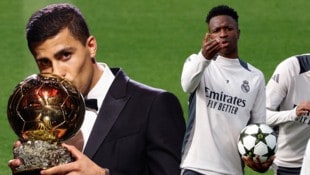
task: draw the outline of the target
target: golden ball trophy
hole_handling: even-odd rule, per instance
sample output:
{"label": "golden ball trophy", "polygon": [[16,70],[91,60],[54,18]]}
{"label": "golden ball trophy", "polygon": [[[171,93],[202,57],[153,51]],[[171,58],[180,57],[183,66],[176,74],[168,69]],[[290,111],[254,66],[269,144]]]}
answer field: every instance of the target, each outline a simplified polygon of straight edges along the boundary
{"label": "golden ball trophy", "polygon": [[11,127],[19,138],[22,144],[13,150],[14,158],[17,158],[21,160],[22,164],[13,171],[14,174],[23,175],[31,175],[40,174],[39,172],[44,169],[74,161],[69,151],[60,145],[62,142],[74,136],[79,130],[84,120],[85,108],[84,98],[74,85],[69,81],[53,74],[35,74],[28,77],[17,85],[9,99],[7,110],[7,116]]}

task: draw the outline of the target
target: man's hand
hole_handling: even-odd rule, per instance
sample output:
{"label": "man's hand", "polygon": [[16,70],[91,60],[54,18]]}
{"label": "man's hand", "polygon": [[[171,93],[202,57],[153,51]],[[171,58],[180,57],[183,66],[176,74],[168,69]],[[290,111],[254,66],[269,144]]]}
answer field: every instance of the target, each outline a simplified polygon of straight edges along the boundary
{"label": "man's hand", "polygon": [[69,152],[71,152],[72,155],[75,159],[75,161],[73,162],[57,166],[44,170],[40,171],[42,175],[55,175],[53,174],[67,175],[71,174],[78,175],[83,175],[87,174],[96,175],[109,175],[109,170],[100,167],[92,161],[86,156],[73,146],[65,144],[62,145],[67,148]]}
{"label": "man's hand", "polygon": [[[275,157],[276,156],[272,156],[268,158],[266,162],[262,163],[260,162],[259,157],[260,156],[257,156],[252,159],[251,157],[243,156],[242,155],[242,159],[246,165],[255,171],[262,173],[266,172],[272,164]],[[256,161],[256,162],[253,160],[254,158]]]}
{"label": "man's hand", "polygon": [[[99,175],[109,175],[109,170],[100,167],[89,159],[89,158],[82,153],[76,148],[72,146],[64,144],[62,145],[68,149],[68,150],[76,160],[73,162],[66,164],[61,165],[44,170],[41,171],[41,174],[50,175],[54,174],[61,175],[69,175],[73,174],[77,175],[81,174],[82,175],[86,174]],[[14,173],[16,168],[20,166],[22,163],[20,159],[16,158],[14,158],[8,162],[8,165],[11,169],[14,175]],[[14,148],[20,145],[21,143],[22,142],[18,141],[14,144]]]}
{"label": "man's hand", "polygon": [[220,50],[221,48],[221,46],[218,40],[217,39],[213,39],[211,34],[207,33],[206,33],[205,37],[202,43],[202,54],[205,58],[209,60],[213,58]]}
{"label": "man's hand", "polygon": [[309,113],[310,111],[310,101],[304,101],[300,103],[296,108],[296,114],[298,117]]}
{"label": "man's hand", "polygon": [[[8,161],[8,165],[11,169],[14,175],[14,173],[16,168],[18,168],[22,163],[20,159],[15,158],[13,159],[12,159]],[[21,145],[21,142],[20,141],[16,141],[18,142],[14,142],[16,143],[14,144],[13,149]]]}

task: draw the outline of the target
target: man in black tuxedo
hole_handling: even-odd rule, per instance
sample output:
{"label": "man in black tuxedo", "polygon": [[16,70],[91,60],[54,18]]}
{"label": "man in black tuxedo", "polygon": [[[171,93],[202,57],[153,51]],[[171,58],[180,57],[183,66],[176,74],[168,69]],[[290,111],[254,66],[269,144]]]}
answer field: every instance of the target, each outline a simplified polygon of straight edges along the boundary
{"label": "man in black tuxedo", "polygon": [[[81,147],[81,151],[77,149],[77,142],[72,140],[64,145],[76,159],[74,162],[42,170],[41,174],[49,175],[53,174],[114,175],[180,175],[179,167],[182,141],[185,130],[185,123],[182,110],[178,99],[172,94],[163,90],[150,87],[132,80],[119,68],[110,69],[105,63],[97,63],[95,59],[97,46],[95,37],[90,34],[84,18],[77,8],[69,4],[52,4],[38,11],[31,16],[26,29],[28,46],[36,62],[41,73],[51,73],[59,75],[73,82],[86,99],[96,98],[94,109],[86,106],[86,116],[81,129],[84,142]],[[9,160],[9,166],[13,169],[22,163],[19,159]]]}

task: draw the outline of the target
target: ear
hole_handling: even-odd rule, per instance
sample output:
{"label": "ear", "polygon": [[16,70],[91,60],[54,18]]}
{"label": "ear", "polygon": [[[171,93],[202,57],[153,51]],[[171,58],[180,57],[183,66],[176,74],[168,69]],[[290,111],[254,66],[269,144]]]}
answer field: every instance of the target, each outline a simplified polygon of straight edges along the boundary
{"label": "ear", "polygon": [[90,36],[87,40],[86,42],[86,46],[88,49],[90,53],[91,58],[95,58],[96,54],[97,47],[97,43],[95,38],[94,36]]}

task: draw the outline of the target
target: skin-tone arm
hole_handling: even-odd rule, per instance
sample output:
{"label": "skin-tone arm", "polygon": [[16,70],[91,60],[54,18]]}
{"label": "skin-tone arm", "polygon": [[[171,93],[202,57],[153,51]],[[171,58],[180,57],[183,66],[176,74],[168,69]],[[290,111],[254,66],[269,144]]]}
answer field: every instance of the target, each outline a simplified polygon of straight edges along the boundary
{"label": "skin-tone arm", "polygon": [[[99,167],[99,166],[92,161],[86,156],[73,146],[65,144],[63,144],[64,147],[68,149],[68,150],[72,155],[75,159],[75,161],[73,162],[57,166],[44,170],[43,169],[40,173],[43,175],[52,175],[56,174],[63,175],[83,175],[87,174],[98,175],[109,175],[109,170],[104,168]],[[21,165],[21,163],[22,163],[20,159],[13,159],[8,162],[9,166],[12,170],[12,172],[14,172],[13,170],[17,167]],[[18,140],[14,146],[17,146],[21,144]]]}

